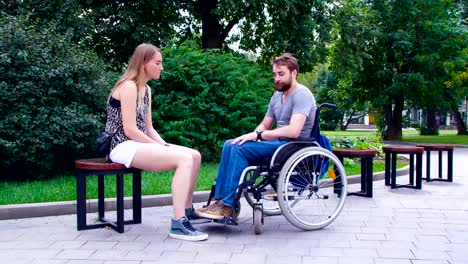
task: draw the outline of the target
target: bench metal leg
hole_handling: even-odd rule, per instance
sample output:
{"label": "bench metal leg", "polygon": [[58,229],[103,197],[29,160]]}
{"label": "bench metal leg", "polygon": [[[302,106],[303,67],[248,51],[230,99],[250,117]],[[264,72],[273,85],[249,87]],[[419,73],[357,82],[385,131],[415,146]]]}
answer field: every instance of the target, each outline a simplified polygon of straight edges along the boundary
{"label": "bench metal leg", "polygon": [[[453,180],[453,149],[449,149],[445,150],[437,150],[438,157],[438,177],[433,178],[432,179],[430,175],[431,173],[431,167],[430,163],[431,155],[431,150],[427,150],[425,151],[426,155],[426,177],[421,179],[426,179],[427,182],[434,181],[445,181],[452,182]],[[446,151],[447,153],[447,179],[443,178],[443,152]]]}
{"label": "bench metal leg", "polygon": [[428,150],[426,152],[426,175],[425,179],[428,183],[429,182],[431,181],[430,170],[431,172],[431,167],[430,163],[431,159],[431,152],[432,151]]}
{"label": "bench metal leg", "polygon": [[117,232],[122,233],[124,232],[124,204],[123,197],[124,199],[123,182],[123,175],[124,174],[121,173],[117,174],[117,180],[116,201],[117,207],[116,205],[117,215]]}
{"label": "bench metal leg", "polygon": [[77,185],[77,229],[80,230],[84,230],[86,226],[86,176],[81,173],[77,173],[76,181]]}
{"label": "bench metal leg", "polygon": [[414,154],[410,154],[410,161],[409,178],[409,183],[410,185],[414,185],[414,164],[415,160],[414,158]]}
{"label": "bench metal leg", "polygon": [[367,189],[367,177],[368,179],[367,170],[367,164],[365,156],[360,158],[361,167],[360,171],[361,177],[361,181],[360,183],[361,187],[361,191],[362,193],[366,193]]}
{"label": "bench metal leg", "polygon": [[364,158],[365,162],[363,163],[368,165],[366,165],[366,180],[365,178],[366,183],[366,187],[365,189],[366,193],[366,197],[372,198],[373,196],[373,157],[372,156]]}
{"label": "bench metal leg", "polygon": [[[422,189],[422,153],[412,153],[408,155],[410,155],[409,170],[409,184],[396,184],[396,173],[397,153],[386,153],[386,165],[385,163],[386,171],[385,170],[386,177],[386,181],[389,174],[390,176],[390,183],[391,189],[406,187],[404,188]],[[392,158],[387,158],[387,155],[391,157]]]}
{"label": "bench metal leg", "polygon": [[[340,172],[339,174],[337,170],[334,170],[337,177],[334,181],[333,189],[335,194],[337,194],[341,193],[341,185],[339,184],[337,184],[341,182],[341,177]],[[344,158],[342,156],[338,156],[339,161],[343,164]]]}
{"label": "bench metal leg", "polygon": [[[77,229],[80,230],[110,227],[120,233],[124,233],[124,224],[130,224],[141,223],[141,199],[141,170],[134,169],[136,170],[126,170],[112,171],[112,173],[101,171],[95,171],[77,170],[76,174],[77,192]],[[86,179],[88,175],[97,175],[98,179],[98,207],[99,221],[102,223],[90,224],[86,223],[87,208],[86,203]],[[104,183],[106,175],[116,176],[116,222],[105,218],[105,192]],[[132,172],[133,180],[133,219],[125,221],[124,216],[124,174]]]}
{"label": "bench metal leg", "polygon": [[447,177],[449,182],[453,182],[453,149],[447,151],[447,162],[448,160],[447,169]]}
{"label": "bench metal leg", "polygon": [[391,156],[391,189],[396,188],[396,165],[397,155],[396,153],[392,153]]}
{"label": "bench metal leg", "polygon": [[389,153],[385,153],[385,185],[388,186],[390,185],[390,167],[390,158],[391,154]]}
{"label": "bench metal leg", "polygon": [[416,153],[416,189],[422,189],[422,153],[418,153],[417,155]]}
{"label": "bench metal leg", "polygon": [[141,172],[140,170],[136,170],[133,174],[133,180],[132,184],[133,192],[133,219],[134,223],[141,223],[142,221],[142,209],[141,202],[142,198],[141,189]]}
{"label": "bench metal leg", "polygon": [[98,176],[98,216],[100,221],[102,221],[105,217],[105,206],[104,199],[105,195],[104,188],[104,175],[100,174]]}

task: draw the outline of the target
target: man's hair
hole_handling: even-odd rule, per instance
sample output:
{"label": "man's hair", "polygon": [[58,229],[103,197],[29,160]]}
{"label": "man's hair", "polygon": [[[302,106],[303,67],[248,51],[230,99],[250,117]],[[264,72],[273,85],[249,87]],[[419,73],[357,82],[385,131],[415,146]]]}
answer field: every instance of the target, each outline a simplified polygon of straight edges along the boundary
{"label": "man's hair", "polygon": [[289,53],[285,53],[280,56],[273,59],[275,60],[272,61],[272,65],[283,66],[287,66],[287,67],[291,73],[294,70],[296,70],[298,74],[299,72],[299,65],[297,59]]}

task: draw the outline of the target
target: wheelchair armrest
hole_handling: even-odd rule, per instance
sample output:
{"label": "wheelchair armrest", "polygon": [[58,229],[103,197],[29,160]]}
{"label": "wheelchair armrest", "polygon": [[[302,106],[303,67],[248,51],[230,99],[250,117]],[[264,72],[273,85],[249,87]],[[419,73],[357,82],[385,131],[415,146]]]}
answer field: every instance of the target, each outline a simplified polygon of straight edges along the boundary
{"label": "wheelchair armrest", "polygon": [[306,137],[292,138],[284,137],[280,137],[279,140],[281,140],[291,142],[299,141],[304,142],[312,142],[316,141],[316,139],[312,137]]}
{"label": "wheelchair armrest", "polygon": [[286,138],[283,140],[289,140],[288,142],[282,145],[276,150],[271,159],[270,164],[270,168],[274,168],[277,164],[280,168],[284,163],[292,154],[300,149],[311,146],[316,146],[318,147],[319,145],[315,139],[316,138]]}

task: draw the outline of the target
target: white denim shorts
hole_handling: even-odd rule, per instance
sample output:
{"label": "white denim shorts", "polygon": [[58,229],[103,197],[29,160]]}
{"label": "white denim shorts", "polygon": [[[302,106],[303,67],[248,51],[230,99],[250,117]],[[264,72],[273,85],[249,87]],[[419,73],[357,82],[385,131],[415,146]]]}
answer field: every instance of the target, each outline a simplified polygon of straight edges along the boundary
{"label": "white denim shorts", "polygon": [[117,145],[110,153],[109,158],[114,162],[123,164],[128,168],[130,167],[136,152],[138,148],[144,144],[146,144],[145,143],[133,141],[134,140],[127,140]]}

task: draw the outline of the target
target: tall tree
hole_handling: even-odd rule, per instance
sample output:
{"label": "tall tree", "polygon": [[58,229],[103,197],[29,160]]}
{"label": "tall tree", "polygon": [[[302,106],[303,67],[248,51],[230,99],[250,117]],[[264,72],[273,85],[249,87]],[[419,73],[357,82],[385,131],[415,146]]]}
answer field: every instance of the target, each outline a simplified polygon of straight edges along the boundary
{"label": "tall tree", "polygon": [[241,49],[259,55],[262,62],[269,62],[273,56],[286,51],[295,54],[301,62],[302,71],[311,70],[316,62],[324,59],[327,51],[326,46],[330,39],[331,24],[330,17],[331,0],[290,0],[286,1],[268,0],[259,1],[207,0],[182,0],[178,1],[168,0],[102,0],[98,1],[82,0],[55,0],[49,1],[28,0],[24,1],[7,1],[0,4],[0,10],[6,10],[10,14],[27,14],[45,19],[59,20],[65,30],[73,29],[80,41],[95,50],[117,67],[126,61],[136,45],[142,42],[150,42],[160,46],[167,46],[171,44],[180,44],[188,38],[201,37],[202,49],[225,48],[234,41],[239,41]]}
{"label": "tall tree", "polygon": [[18,1],[8,1],[0,3],[0,10],[11,15],[25,15],[37,21],[41,21],[46,24],[52,21],[57,21],[62,32],[73,30],[74,40],[95,51],[115,68],[120,70],[123,64],[126,63],[137,45],[143,42],[149,42],[159,46],[166,46],[172,43],[177,34],[177,29],[184,28],[187,23],[186,18],[178,11],[186,9],[184,1],[155,0],[103,0],[99,1],[81,0],[54,0],[48,1],[32,0]]}
{"label": "tall tree", "polygon": [[[466,39],[467,41],[466,28],[461,22],[457,1],[453,0],[417,0],[413,1],[393,0],[378,0],[360,1],[348,0],[343,2],[343,7],[337,10],[337,34],[339,39],[334,47],[333,64],[334,68],[341,78],[351,84],[347,91],[371,102],[373,106],[384,118],[388,139],[402,139],[402,112],[405,102],[434,110],[447,109],[449,104],[453,100],[460,102],[461,98],[454,96],[450,98],[444,95],[445,83],[450,80],[451,73],[466,68]],[[459,89],[464,90],[463,85],[449,87],[452,94],[460,94]],[[447,65],[451,65],[452,69],[447,69]]]}

